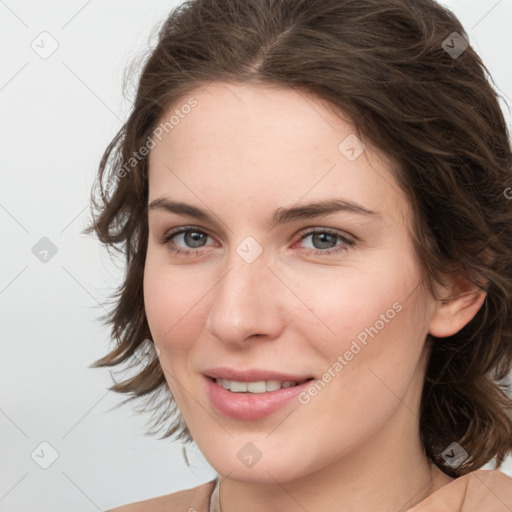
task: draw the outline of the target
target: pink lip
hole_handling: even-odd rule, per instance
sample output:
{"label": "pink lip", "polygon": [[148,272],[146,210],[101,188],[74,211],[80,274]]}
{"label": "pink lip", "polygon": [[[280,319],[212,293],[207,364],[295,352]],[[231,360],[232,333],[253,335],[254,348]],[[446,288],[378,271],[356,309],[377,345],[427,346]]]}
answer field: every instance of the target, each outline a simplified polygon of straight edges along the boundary
{"label": "pink lip", "polygon": [[[280,409],[289,403],[308,387],[311,381],[307,381],[296,386],[258,394],[248,393],[238,393],[227,390],[220,385],[212,378],[205,376],[206,394],[217,411],[226,416],[241,420],[251,421],[260,419],[273,413]],[[303,379],[286,378],[265,379],[259,378],[254,380],[301,380]],[[231,380],[237,380],[243,382],[253,381],[253,379],[232,378]]]}
{"label": "pink lip", "polygon": [[239,370],[234,368],[224,367],[219,367],[203,371],[203,374],[212,378],[219,378],[241,382],[255,382],[264,380],[293,381],[301,382],[308,379],[312,378],[312,375],[286,374],[269,370],[250,369],[244,370]]}

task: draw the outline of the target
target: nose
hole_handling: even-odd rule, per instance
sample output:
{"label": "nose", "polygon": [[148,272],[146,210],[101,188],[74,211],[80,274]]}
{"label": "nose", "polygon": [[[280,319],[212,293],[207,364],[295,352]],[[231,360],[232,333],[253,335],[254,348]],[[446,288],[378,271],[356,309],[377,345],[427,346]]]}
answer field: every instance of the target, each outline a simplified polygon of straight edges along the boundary
{"label": "nose", "polygon": [[284,305],[281,301],[285,293],[283,284],[268,267],[263,254],[251,263],[247,263],[235,253],[228,263],[228,269],[213,290],[213,301],[207,319],[206,326],[210,333],[226,344],[235,347],[242,347],[249,338],[256,338],[268,340],[277,338],[282,331],[284,319]]}

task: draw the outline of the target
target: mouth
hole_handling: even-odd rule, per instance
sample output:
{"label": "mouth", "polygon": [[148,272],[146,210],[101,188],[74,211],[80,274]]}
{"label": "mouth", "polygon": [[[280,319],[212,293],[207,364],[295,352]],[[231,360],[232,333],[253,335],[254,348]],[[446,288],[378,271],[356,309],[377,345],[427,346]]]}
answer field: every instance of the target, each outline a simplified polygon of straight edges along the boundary
{"label": "mouth", "polygon": [[255,421],[271,415],[282,409],[301,406],[301,404],[297,398],[301,393],[305,391],[314,379],[313,377],[281,380],[276,379],[262,380],[233,380],[220,377],[215,377],[203,375],[206,387],[205,392],[214,410],[224,416],[243,421]]}
{"label": "mouth", "polygon": [[297,386],[314,379],[312,377],[308,378],[297,381],[298,380],[270,380],[248,381],[250,382],[232,380],[221,378],[209,378],[225,389],[235,393],[258,394],[277,391],[281,389],[285,389]]}

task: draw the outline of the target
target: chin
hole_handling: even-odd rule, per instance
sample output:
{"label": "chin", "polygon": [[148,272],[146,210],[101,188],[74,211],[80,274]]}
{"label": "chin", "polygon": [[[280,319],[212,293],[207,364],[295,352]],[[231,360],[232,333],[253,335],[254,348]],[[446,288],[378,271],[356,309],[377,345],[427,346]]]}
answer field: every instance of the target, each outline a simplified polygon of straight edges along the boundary
{"label": "chin", "polygon": [[234,436],[228,446],[218,447],[218,451],[207,450],[203,452],[209,463],[217,473],[232,480],[243,482],[253,482],[273,484],[277,482],[284,483],[302,478],[322,467],[326,463],[318,462],[318,468],[313,468],[314,464],[309,462],[306,454],[297,450],[297,444],[291,443],[287,446],[269,447],[267,442],[265,447],[264,439],[260,442],[254,438],[254,444],[246,438],[238,442]]}

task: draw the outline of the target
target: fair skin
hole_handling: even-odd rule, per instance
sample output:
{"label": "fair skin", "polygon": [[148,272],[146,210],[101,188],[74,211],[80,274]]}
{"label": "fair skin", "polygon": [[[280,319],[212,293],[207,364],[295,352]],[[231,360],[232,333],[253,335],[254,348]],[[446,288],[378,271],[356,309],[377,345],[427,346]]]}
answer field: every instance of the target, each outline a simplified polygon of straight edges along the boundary
{"label": "fair skin", "polygon": [[[422,285],[424,278],[410,239],[413,212],[393,176],[390,162],[365,140],[366,150],[352,162],[337,147],[355,128],[328,110],[320,100],[289,88],[214,83],[191,94],[199,104],[150,151],[149,204],[163,198],[204,209],[212,220],[200,219],[155,207],[148,210],[149,236],[144,276],[144,298],[148,321],[168,385],[196,443],[221,478],[220,500],[223,512],[363,511],[392,512],[409,510],[453,481],[427,460],[419,436],[419,406],[428,358],[427,335],[448,336],[460,330],[476,313],[485,299],[462,278],[452,279],[437,291],[446,301],[436,301]],[[254,420],[229,417],[218,411],[205,392],[205,370],[212,367],[255,368],[312,376],[319,381],[362,332],[375,325],[378,331],[349,362],[307,404],[294,400],[270,415]],[[337,198],[355,203],[375,214],[342,211],[309,218],[295,218],[271,227],[275,210]],[[249,264],[238,252],[236,247],[250,235],[264,251]],[[262,457],[250,467],[242,463],[237,454],[250,442]],[[187,227],[200,238],[178,234],[165,245],[158,241],[173,228]],[[312,230],[327,229],[328,248],[318,234],[300,238]],[[172,247],[191,253],[174,254]]]}

